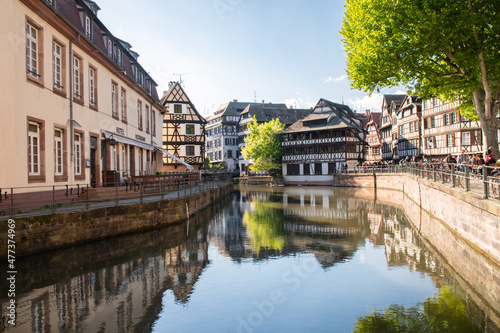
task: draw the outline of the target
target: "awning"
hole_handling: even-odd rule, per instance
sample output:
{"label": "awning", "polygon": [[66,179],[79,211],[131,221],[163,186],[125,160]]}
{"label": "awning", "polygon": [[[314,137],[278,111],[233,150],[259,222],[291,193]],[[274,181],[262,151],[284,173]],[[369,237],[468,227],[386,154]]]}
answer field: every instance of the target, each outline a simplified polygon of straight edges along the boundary
{"label": "awning", "polygon": [[101,132],[103,133],[106,139],[113,139],[118,142],[122,143],[139,147],[148,150],[154,150],[155,147],[144,142],[138,141],[119,134],[110,132],[108,131],[102,130]]}
{"label": "awning", "polygon": [[159,151],[160,151],[164,154],[174,159],[180,163],[186,166],[189,170],[193,170],[193,167],[182,160],[174,155],[163,149],[155,146],[154,148]]}

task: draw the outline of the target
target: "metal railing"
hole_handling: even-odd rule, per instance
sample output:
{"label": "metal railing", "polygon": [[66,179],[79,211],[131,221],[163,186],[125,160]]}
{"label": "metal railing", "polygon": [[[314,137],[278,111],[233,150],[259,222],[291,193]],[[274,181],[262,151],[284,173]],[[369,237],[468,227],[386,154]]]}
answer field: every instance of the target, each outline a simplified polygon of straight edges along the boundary
{"label": "metal railing", "polygon": [[143,178],[139,177],[127,184],[117,184],[113,187],[92,188],[89,184],[83,185],[67,185],[0,188],[1,197],[0,202],[0,220],[14,218],[40,216],[66,212],[85,211],[101,208],[122,206],[140,203],[155,202],[189,196],[232,183],[231,175],[219,174],[205,176],[200,180],[199,173],[195,180],[190,174],[184,175],[180,174],[173,177],[155,177]]}
{"label": "metal railing", "polygon": [[447,185],[453,188],[463,189],[464,191],[480,195],[484,199],[500,200],[500,167],[494,166],[479,165],[459,164],[452,164],[440,162],[430,162],[426,163],[416,162],[411,162],[404,165],[384,165],[355,167],[347,172],[352,173],[408,173],[416,176],[422,178]]}

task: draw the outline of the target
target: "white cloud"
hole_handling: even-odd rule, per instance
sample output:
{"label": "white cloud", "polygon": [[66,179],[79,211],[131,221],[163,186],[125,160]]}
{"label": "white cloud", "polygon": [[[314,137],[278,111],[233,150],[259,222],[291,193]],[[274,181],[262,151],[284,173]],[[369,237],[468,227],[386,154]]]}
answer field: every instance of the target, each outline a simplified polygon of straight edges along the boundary
{"label": "white cloud", "polygon": [[329,78],[324,79],[324,83],[327,84],[325,83],[337,82],[341,82],[347,79],[347,75],[344,75],[334,78],[331,76],[327,77]]}
{"label": "white cloud", "polygon": [[358,110],[356,111],[361,112],[367,109],[369,109],[373,111],[374,112],[380,112],[380,110],[382,103],[382,95],[380,94],[372,94],[372,96],[370,96],[366,95],[360,98],[359,97],[355,99],[348,99],[346,100],[346,104],[350,106],[352,110]]}
{"label": "white cloud", "polygon": [[314,107],[316,104],[316,102],[311,102],[308,97],[307,101],[300,97],[296,98],[291,98],[285,99],[284,103],[290,108],[293,107],[294,109],[299,108],[304,109],[308,109]]}

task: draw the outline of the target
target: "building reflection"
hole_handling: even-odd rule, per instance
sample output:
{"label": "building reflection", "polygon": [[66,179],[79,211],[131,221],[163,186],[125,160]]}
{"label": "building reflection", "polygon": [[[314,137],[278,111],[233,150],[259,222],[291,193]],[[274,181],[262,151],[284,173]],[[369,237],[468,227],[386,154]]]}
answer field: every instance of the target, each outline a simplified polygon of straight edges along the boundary
{"label": "building reflection", "polygon": [[[2,330],[13,332],[123,332],[148,331],[162,310],[162,299],[165,292],[170,289],[178,302],[182,304],[187,303],[198,279],[209,262],[208,256],[207,229],[205,225],[190,232],[189,239],[184,225],[182,230],[162,230],[167,236],[159,236],[152,233],[134,236],[131,240],[143,248],[126,248],[112,256],[102,253],[95,261],[99,266],[103,261],[109,264],[102,267],[95,267],[82,274],[78,274],[62,281],[37,288],[17,296],[18,306],[18,319],[15,328],[7,324],[7,318],[3,315]],[[73,251],[62,255],[59,266],[76,255]],[[92,266],[92,258],[81,264]],[[163,246],[162,241],[176,244],[173,246]],[[1,300],[1,306],[5,309],[8,300]],[[150,242],[156,243],[160,246],[149,247]],[[61,267],[54,267],[54,271],[58,271]],[[177,234],[174,240],[171,234]],[[51,274],[46,271],[40,274]]]}

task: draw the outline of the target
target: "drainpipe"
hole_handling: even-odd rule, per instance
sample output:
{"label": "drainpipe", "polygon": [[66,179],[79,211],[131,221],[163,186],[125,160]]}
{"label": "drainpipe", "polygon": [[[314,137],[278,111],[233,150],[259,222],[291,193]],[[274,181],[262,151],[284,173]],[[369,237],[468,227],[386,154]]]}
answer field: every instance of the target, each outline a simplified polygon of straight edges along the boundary
{"label": "drainpipe", "polygon": [[69,108],[70,114],[70,129],[69,133],[70,137],[70,165],[73,160],[74,150],[74,140],[73,107],[73,99],[74,95],[73,88],[73,79],[74,61],[72,51],[72,46],[74,42],[80,41],[80,35],[78,34],[76,39],[69,41],[70,68],[69,73],[69,97],[70,104]]}

